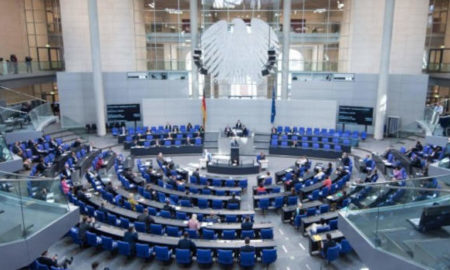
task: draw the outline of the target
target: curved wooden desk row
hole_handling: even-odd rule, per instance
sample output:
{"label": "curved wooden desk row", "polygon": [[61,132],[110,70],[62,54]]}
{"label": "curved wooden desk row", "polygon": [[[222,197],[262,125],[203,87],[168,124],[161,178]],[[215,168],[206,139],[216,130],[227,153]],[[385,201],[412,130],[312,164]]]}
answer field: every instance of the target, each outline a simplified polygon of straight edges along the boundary
{"label": "curved wooden desk row", "polygon": [[[176,195],[180,197],[190,198],[191,199],[195,199],[220,200],[226,201],[232,198],[232,196],[228,196],[208,195],[189,193],[187,196],[186,193],[181,191],[169,189],[153,184],[147,184],[147,186],[156,191],[159,192],[166,194],[172,195]],[[236,196],[236,199],[240,200],[240,196]]]}
{"label": "curved wooden desk row", "polygon": [[[99,207],[102,201],[104,203],[104,207],[107,211],[120,217],[124,217],[129,219],[134,222],[138,217],[140,213],[117,206],[108,202],[102,200],[99,196],[93,195],[89,200],[90,204]],[[203,228],[220,231],[225,230],[234,230],[238,231],[241,230],[241,223],[213,223],[201,222],[201,227]],[[156,224],[159,224],[167,226],[174,226],[182,228],[187,228],[187,221],[156,216],[152,216]],[[257,231],[263,229],[273,228],[273,225],[270,223],[253,223],[253,230]]]}
{"label": "curved wooden desk row", "polygon": [[[221,186],[205,185],[193,183],[187,181],[183,184],[188,188],[195,188],[199,190],[201,190],[205,188],[207,188],[213,191],[224,191],[227,193],[237,192],[241,192],[242,190],[242,188],[238,186],[231,187],[225,186]],[[167,180],[168,178],[160,174],[158,174],[162,176],[158,179],[162,179],[165,183],[169,182]],[[147,180],[143,177],[137,177],[141,179],[142,179],[143,182],[148,183],[144,180]],[[156,181],[155,182],[152,181],[154,184]]]}
{"label": "curved wooden desk row", "polygon": [[[206,249],[215,249],[213,250],[222,249],[231,249],[236,250],[241,248],[244,244],[244,240],[213,240],[195,239],[191,240],[196,244],[197,248]],[[176,247],[180,238],[174,237],[155,235],[144,233],[138,233],[138,241],[146,243],[153,245],[160,245],[165,246]],[[94,228],[97,232],[113,236],[120,238],[123,237],[126,230],[118,227],[113,226],[103,223],[97,222],[94,226]],[[251,240],[251,245],[255,247],[257,250],[271,248],[276,248],[276,243],[272,240],[262,240],[259,239],[255,240]]]}
{"label": "curved wooden desk row", "polygon": [[[218,209],[206,208],[190,207],[176,206],[175,209],[176,211],[185,212],[189,214],[215,215],[223,217],[227,215],[246,216],[252,216],[256,213],[252,210],[238,210]],[[163,209],[165,204],[160,202],[151,200],[141,197],[136,201],[147,207],[151,207],[159,209]],[[118,187],[116,191],[119,194],[128,198],[131,194],[127,191],[120,187]]]}

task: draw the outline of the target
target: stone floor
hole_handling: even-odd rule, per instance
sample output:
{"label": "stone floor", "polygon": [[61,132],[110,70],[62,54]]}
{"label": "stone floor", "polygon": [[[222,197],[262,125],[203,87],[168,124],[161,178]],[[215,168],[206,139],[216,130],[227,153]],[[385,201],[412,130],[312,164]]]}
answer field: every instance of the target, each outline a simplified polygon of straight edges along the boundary
{"label": "stone floor", "polygon": [[[278,259],[269,269],[284,269],[288,270],[301,269],[341,269],[356,270],[367,269],[355,253],[351,253],[338,259],[329,265],[324,265],[324,260],[318,257],[309,255],[308,251],[308,239],[299,234],[292,225],[281,223],[280,213],[273,211],[269,211],[264,214],[257,212],[255,217],[256,222],[272,222],[274,226],[274,238],[277,243]],[[80,249],[77,245],[73,244],[67,236],[54,244],[49,250],[51,254],[57,253],[61,259],[64,256],[74,256],[74,261],[69,269],[90,269],[90,264],[95,261],[100,263],[99,269],[103,269],[107,267],[110,269],[177,269],[181,268],[174,262],[168,266],[163,266],[157,262],[147,262],[138,258],[128,259],[120,255],[111,256],[108,252],[104,252],[94,248]],[[365,142],[360,143],[359,148],[354,150],[353,154],[363,157],[366,153],[363,149],[381,153],[386,147],[391,146],[398,148],[402,146],[410,147],[416,142],[413,140],[404,140],[390,139],[379,141],[369,139]],[[110,136],[100,138],[94,135],[90,135],[89,140],[94,146],[101,147],[107,147],[111,146],[114,151],[128,155],[130,151],[125,151],[121,145],[117,145],[116,139]],[[272,173],[286,168],[294,163],[294,158],[284,157],[273,157],[269,156],[269,169]],[[198,163],[199,155],[191,155],[189,156],[176,156],[172,157],[175,163],[182,167],[192,167]],[[251,195],[247,189],[242,198],[242,209],[251,209]],[[249,187],[256,185],[256,175],[248,175]],[[199,269],[198,265],[195,262],[190,269]],[[325,160],[314,160],[314,163],[319,162],[328,162]],[[262,268],[262,264],[257,264],[256,269]],[[212,268],[219,269],[219,267],[216,263]],[[237,263],[234,268],[238,268]]]}

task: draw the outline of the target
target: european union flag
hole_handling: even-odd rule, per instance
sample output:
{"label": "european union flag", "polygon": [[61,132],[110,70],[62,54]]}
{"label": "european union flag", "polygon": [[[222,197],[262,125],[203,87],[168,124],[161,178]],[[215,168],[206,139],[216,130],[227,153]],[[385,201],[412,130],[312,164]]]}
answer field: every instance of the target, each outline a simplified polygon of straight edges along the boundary
{"label": "european union flag", "polygon": [[276,106],[275,102],[276,98],[276,93],[275,82],[274,84],[272,94],[272,101],[271,118],[271,123],[273,124],[275,119],[276,113]]}

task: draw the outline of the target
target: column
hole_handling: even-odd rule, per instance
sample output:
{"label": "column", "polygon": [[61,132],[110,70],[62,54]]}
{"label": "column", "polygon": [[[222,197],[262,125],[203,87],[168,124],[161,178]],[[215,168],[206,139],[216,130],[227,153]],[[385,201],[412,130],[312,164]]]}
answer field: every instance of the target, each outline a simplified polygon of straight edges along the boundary
{"label": "column", "polygon": [[291,10],[291,0],[283,0],[283,31],[282,60],[282,83],[281,96],[285,101],[288,97],[288,92],[289,70],[289,58],[290,36],[290,32]]}
{"label": "column", "polygon": [[380,59],[380,68],[378,84],[377,95],[377,100],[375,110],[375,120],[374,137],[377,141],[383,139],[384,127],[385,119],[386,115],[387,101],[387,91],[389,80],[389,67],[391,47],[395,1],[396,0],[386,0],[385,3],[384,18],[383,27],[381,48]]}
{"label": "column", "polygon": [[91,54],[93,81],[93,85],[94,95],[96,106],[96,115],[97,135],[102,136],[106,135],[105,118],[105,98],[103,84],[102,73],[102,69],[100,47],[99,26],[98,15],[97,0],[88,0],[89,25],[90,35]]}
{"label": "column", "polygon": [[196,66],[193,61],[192,57],[194,54],[194,50],[197,48],[198,44],[198,16],[197,11],[198,13],[198,7],[197,0],[190,0],[190,21],[191,43],[191,74],[192,82],[191,80],[192,93],[192,97],[194,98],[198,98],[199,91],[198,86],[198,78],[199,80],[198,70]]}

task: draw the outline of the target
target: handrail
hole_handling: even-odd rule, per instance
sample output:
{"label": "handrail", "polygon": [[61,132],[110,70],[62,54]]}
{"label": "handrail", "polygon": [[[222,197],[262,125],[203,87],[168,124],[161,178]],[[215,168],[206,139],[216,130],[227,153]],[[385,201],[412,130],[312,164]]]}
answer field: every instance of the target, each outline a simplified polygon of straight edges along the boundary
{"label": "handrail", "polygon": [[48,102],[48,101],[41,98],[35,97],[35,96],[20,92],[21,91],[17,91],[13,89],[3,86],[0,85],[0,88],[5,90],[8,91],[12,92],[16,94],[25,96],[35,99],[42,101],[46,103]]}
{"label": "handrail", "polygon": [[28,113],[18,110],[14,109],[1,106],[0,105],[0,109],[1,109],[14,112],[25,114],[26,114]]}

